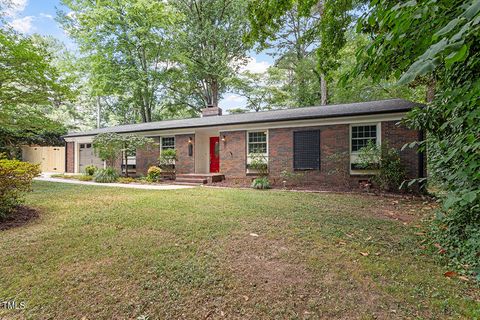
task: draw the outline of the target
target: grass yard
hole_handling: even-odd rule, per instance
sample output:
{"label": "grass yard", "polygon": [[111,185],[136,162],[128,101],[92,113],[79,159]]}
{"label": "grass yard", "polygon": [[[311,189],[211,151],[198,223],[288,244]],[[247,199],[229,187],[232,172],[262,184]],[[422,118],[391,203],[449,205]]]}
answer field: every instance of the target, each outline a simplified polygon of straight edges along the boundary
{"label": "grass yard", "polygon": [[40,209],[40,217],[24,226],[0,232],[0,298],[27,302],[24,310],[0,309],[0,319],[317,319],[321,318],[360,319],[436,319],[453,318],[475,319],[480,317],[480,295],[477,287],[470,282],[447,278],[442,274],[447,271],[421,250],[420,219],[429,213],[424,203],[358,195],[296,193],[292,192],[202,188],[170,191],[153,191],[35,182],[33,193],[26,198],[28,205]]}

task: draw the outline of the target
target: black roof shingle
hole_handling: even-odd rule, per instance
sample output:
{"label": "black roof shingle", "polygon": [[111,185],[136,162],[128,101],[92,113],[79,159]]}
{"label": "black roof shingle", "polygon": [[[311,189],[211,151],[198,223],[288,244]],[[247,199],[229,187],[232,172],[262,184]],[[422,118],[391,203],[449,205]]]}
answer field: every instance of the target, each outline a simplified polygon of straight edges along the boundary
{"label": "black roof shingle", "polygon": [[96,129],[90,131],[69,133],[64,137],[72,137],[96,135],[102,133],[110,132],[121,133],[127,133],[188,128],[210,127],[240,124],[271,122],[295,120],[316,119],[351,116],[403,112],[407,112],[413,108],[423,106],[421,104],[401,99],[389,99],[376,101],[308,107],[268,111],[233,114],[218,116],[172,120],[135,124],[125,125]]}

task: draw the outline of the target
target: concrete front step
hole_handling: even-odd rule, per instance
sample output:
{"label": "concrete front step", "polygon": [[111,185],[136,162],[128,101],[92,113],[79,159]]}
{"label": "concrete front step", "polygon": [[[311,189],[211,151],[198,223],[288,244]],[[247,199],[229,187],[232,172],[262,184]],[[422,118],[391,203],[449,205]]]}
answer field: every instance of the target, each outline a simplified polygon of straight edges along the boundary
{"label": "concrete front step", "polygon": [[205,174],[197,174],[191,173],[193,174],[177,174],[176,176],[176,180],[177,182],[181,182],[198,183],[203,184],[215,182],[219,182],[225,179],[224,175],[222,174],[217,173]]}
{"label": "concrete front step", "polygon": [[178,177],[177,175],[175,182],[178,183],[182,183],[201,184],[207,184],[208,182],[209,181],[205,178],[184,177]]}

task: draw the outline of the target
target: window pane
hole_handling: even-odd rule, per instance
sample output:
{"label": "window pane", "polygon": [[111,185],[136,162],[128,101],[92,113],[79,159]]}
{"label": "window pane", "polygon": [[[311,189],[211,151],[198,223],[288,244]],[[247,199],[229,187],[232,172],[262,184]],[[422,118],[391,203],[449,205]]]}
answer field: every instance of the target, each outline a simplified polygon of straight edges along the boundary
{"label": "window pane", "polygon": [[173,137],[162,137],[162,150],[165,149],[174,149],[175,147],[175,138]]}
{"label": "window pane", "polygon": [[252,153],[267,153],[267,148],[266,143],[250,143],[248,147],[248,150],[249,154]]}
{"label": "window pane", "polygon": [[367,126],[352,126],[352,137],[351,146],[352,152],[356,152],[367,145],[370,141],[375,144],[377,139],[377,125],[369,125]]}
{"label": "window pane", "polygon": [[263,132],[249,132],[248,135],[248,153],[250,154],[255,153],[259,153],[266,154],[267,152],[267,136],[266,132],[261,131]]}
{"label": "window pane", "polygon": [[264,132],[249,132],[249,143],[260,142],[266,142],[266,133]]}

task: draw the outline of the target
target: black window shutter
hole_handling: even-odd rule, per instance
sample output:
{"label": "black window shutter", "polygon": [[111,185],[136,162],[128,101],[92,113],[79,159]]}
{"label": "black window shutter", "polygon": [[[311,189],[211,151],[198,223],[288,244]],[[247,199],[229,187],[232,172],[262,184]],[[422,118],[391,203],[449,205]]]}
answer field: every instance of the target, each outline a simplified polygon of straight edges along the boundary
{"label": "black window shutter", "polygon": [[294,170],[320,170],[320,130],[310,130],[308,131],[300,131],[294,132]]}

